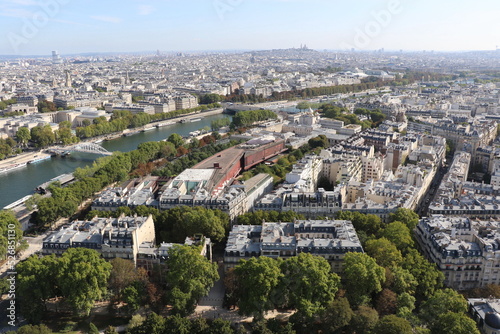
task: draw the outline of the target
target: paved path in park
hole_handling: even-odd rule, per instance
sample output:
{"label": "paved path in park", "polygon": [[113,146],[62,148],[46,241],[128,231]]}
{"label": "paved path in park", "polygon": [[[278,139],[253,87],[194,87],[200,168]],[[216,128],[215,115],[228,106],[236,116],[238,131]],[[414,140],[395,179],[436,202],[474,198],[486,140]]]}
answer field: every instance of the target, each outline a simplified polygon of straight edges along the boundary
{"label": "paved path in park", "polygon": [[[220,258],[218,262],[219,268],[218,270],[220,278],[214,285],[207,296],[201,299],[200,300],[198,305],[195,310],[195,313],[190,317],[193,318],[202,317],[208,319],[214,319],[221,318],[234,324],[245,323],[249,323],[253,321],[253,317],[242,316],[238,314],[237,310],[229,310],[222,307],[225,290],[224,283],[224,268],[222,260]],[[264,318],[271,318],[286,319],[295,312],[283,312],[273,311],[266,314]]]}

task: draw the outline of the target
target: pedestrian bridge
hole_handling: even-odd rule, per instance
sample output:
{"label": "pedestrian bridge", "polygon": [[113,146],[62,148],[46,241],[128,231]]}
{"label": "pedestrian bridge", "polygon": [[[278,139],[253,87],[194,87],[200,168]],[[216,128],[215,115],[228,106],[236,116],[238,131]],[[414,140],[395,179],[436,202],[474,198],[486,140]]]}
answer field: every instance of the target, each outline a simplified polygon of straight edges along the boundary
{"label": "pedestrian bridge", "polygon": [[80,143],[72,146],[59,148],[52,148],[50,151],[56,154],[65,155],[75,152],[95,154],[108,155],[112,155],[113,153],[108,151],[101,146],[94,143],[88,142],[84,142],[86,143]]}

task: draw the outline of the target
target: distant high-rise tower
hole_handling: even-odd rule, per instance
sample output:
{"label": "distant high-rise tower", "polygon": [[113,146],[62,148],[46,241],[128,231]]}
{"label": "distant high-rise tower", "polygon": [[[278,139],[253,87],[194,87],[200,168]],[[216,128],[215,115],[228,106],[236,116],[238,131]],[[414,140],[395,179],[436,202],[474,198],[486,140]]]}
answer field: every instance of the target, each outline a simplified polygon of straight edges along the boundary
{"label": "distant high-rise tower", "polygon": [[61,57],[60,56],[57,51],[52,51],[52,60],[53,64],[62,64],[62,62],[63,62]]}
{"label": "distant high-rise tower", "polygon": [[125,84],[128,85],[130,84],[129,72],[127,71],[126,73]]}
{"label": "distant high-rise tower", "polygon": [[65,87],[72,87],[72,82],[71,75],[69,70],[65,70]]}

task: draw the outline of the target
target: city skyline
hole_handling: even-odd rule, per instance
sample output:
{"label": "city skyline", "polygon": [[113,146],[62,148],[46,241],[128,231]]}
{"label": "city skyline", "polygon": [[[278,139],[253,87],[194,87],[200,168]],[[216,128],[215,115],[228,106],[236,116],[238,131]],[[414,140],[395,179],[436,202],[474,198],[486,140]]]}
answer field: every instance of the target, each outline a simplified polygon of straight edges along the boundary
{"label": "city skyline", "polygon": [[471,3],[457,3],[449,0],[433,3],[429,0],[414,2],[407,0],[374,1],[362,0],[351,3],[321,0],[220,0],[180,2],[176,1],[140,1],[134,0],[98,2],[94,0],[79,2],[72,0],[4,0],[0,6],[0,30],[4,32],[0,39],[0,55],[48,55],[53,50],[58,50],[61,55],[91,52],[137,52],[153,50],[168,52],[195,50],[254,50],[298,47],[304,45],[317,50],[368,50],[449,51],[494,50],[500,42],[495,32],[499,30],[500,24],[496,18],[500,12],[500,5],[492,0],[484,0],[481,7]]}

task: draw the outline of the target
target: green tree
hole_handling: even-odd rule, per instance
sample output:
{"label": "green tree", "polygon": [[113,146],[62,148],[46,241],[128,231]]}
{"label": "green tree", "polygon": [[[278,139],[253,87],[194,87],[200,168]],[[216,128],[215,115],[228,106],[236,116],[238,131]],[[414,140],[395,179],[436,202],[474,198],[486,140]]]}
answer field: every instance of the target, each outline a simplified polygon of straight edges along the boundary
{"label": "green tree", "polygon": [[413,311],[415,308],[415,301],[416,301],[415,297],[414,297],[409,294],[405,292],[397,296],[397,316],[404,318],[407,318],[411,316]]}
{"label": "green tree", "polygon": [[385,238],[376,239],[368,240],[365,245],[365,249],[366,253],[376,260],[378,265],[385,267],[391,267],[399,265],[402,262],[403,258],[400,251],[396,247],[395,245]]}
{"label": "green tree", "polygon": [[61,289],[62,295],[65,297],[76,312],[88,315],[95,301],[105,296],[107,283],[112,267],[108,262],[101,258],[99,253],[94,250],[82,248],[70,248],[64,252],[59,261],[57,280]]}
{"label": "green tree", "polygon": [[10,288],[10,281],[7,280],[7,277],[2,277],[4,278],[0,278],[0,295],[7,294]]}
{"label": "green tree", "polygon": [[240,314],[249,315],[253,315],[256,319],[261,319],[266,311],[271,310],[275,308],[275,296],[279,282],[283,275],[280,269],[278,260],[266,257],[260,257],[242,261],[234,269],[237,285],[235,293]]}
{"label": "green tree", "polygon": [[467,311],[467,302],[465,298],[459,293],[452,289],[447,288],[443,290],[438,290],[426,301],[421,305],[420,313],[420,317],[425,321],[430,324],[439,316],[447,312],[464,313]]}
{"label": "green tree", "polygon": [[296,107],[298,109],[302,111],[303,110],[309,109],[310,108],[310,104],[307,102],[299,102]]}
{"label": "green tree", "polygon": [[320,317],[324,333],[335,333],[336,331],[340,331],[350,324],[350,322],[354,315],[354,313],[350,306],[348,299],[344,297],[339,297],[341,298],[336,299],[329,303],[325,310],[322,313]]}
{"label": "green tree", "polygon": [[16,133],[16,138],[18,143],[23,146],[26,146],[31,138],[31,134],[30,130],[26,127],[20,127]]}
{"label": "green tree", "polygon": [[433,324],[431,328],[431,334],[481,334],[477,327],[476,323],[464,313],[447,312],[438,316],[436,320]]}
{"label": "green tree", "polygon": [[183,145],[184,144],[184,140],[183,139],[179,134],[175,133],[173,133],[168,137],[167,141],[173,144],[175,144],[174,145],[176,149]]}
{"label": "green tree", "polygon": [[446,155],[449,156],[453,156],[455,152],[456,148],[456,146],[455,142],[449,139],[447,139],[446,142]]}
{"label": "green tree", "polygon": [[184,315],[191,314],[194,310],[199,299],[208,294],[209,290],[219,278],[217,268],[217,264],[211,262],[201,255],[199,247],[182,246],[175,246],[169,252],[169,257],[167,261],[167,265],[169,269],[166,275],[166,280],[169,291],[169,300],[174,312]]}
{"label": "green tree", "polygon": [[319,136],[309,139],[308,143],[312,150],[313,149],[318,147],[321,148],[326,148],[330,146],[329,143],[328,138],[324,135],[319,135]]}
{"label": "green tree", "polygon": [[44,198],[39,201],[38,206],[38,210],[36,218],[39,225],[43,226],[49,223],[55,222],[59,217],[59,204],[53,197],[47,197],[49,198]]}
{"label": "green tree", "polygon": [[25,202],[25,207],[26,205],[27,210],[31,211],[35,209],[38,205],[39,201],[42,199],[42,195],[35,193]]}
{"label": "green tree", "polygon": [[43,126],[37,126],[31,129],[31,138],[32,140],[38,148],[42,148],[46,147],[55,143],[55,135],[50,125],[48,124],[47,124]]}
{"label": "green tree", "polygon": [[174,242],[183,242],[186,237],[198,234],[202,234],[214,241],[219,242],[224,238],[229,225],[229,217],[224,213],[218,210],[206,209],[202,207],[194,207],[180,206],[165,211],[159,216],[156,222],[156,229],[157,235],[161,241]]}
{"label": "green tree", "polygon": [[217,103],[221,101],[221,96],[217,94],[205,94],[200,97],[200,104],[210,104]]}
{"label": "green tree", "polygon": [[258,122],[269,120],[276,119],[278,118],[277,114],[272,111],[268,110],[252,110],[248,111],[241,111],[237,113],[233,118],[232,125],[237,128],[248,126]]}
{"label": "green tree", "polygon": [[410,231],[414,231],[413,230],[417,225],[419,221],[419,217],[417,213],[416,213],[412,210],[404,208],[398,208],[395,213],[390,214],[389,217],[390,222],[394,222],[396,221],[401,222],[407,226]]}
{"label": "green tree", "polygon": [[56,129],[55,135],[59,142],[60,142],[64,145],[68,145],[72,144],[77,143],[79,139],[73,134],[70,128],[66,127],[60,127],[57,131]]}
{"label": "green tree", "polygon": [[406,253],[408,249],[414,247],[414,243],[410,229],[403,223],[398,221],[394,221],[386,226],[384,230],[381,232],[381,236],[387,239],[395,245],[402,253]]}
{"label": "green tree", "polygon": [[305,219],[304,216],[293,211],[268,211],[256,210],[258,211],[248,212],[242,215],[238,216],[238,225],[261,225],[263,221],[272,222],[279,222],[277,221],[286,222],[292,222],[297,219]]}
{"label": "green tree", "polygon": [[427,260],[415,249],[411,249],[405,257],[401,268],[408,270],[414,277],[417,280],[418,284],[416,288],[415,295],[418,301],[422,301],[433,295],[435,291],[443,286],[444,276],[442,272],[438,270],[435,264],[431,263]]}
{"label": "green tree", "polygon": [[371,294],[380,292],[382,289],[382,284],[385,280],[385,272],[384,268],[378,265],[375,260],[366,254],[362,253],[346,253],[344,260],[344,270],[343,281],[348,293],[348,297],[352,305],[358,305],[371,300]]}
{"label": "green tree", "polygon": [[226,117],[224,118],[223,118],[211,121],[211,127],[212,131],[217,131],[221,128],[224,127],[229,126],[231,122],[230,118]]}
{"label": "green tree", "polygon": [[104,334],[118,334],[118,333],[115,327],[111,326],[109,326],[104,330]]}
{"label": "green tree", "polygon": [[398,317],[395,315],[387,315],[378,321],[373,330],[371,334],[412,334],[412,328],[410,323],[405,319]]}
{"label": "green tree", "polygon": [[122,294],[122,300],[127,304],[126,307],[126,311],[130,314],[131,314],[138,310],[140,306],[141,301],[141,297],[136,287],[132,285],[131,285],[124,288],[121,294]]}
{"label": "green tree", "polygon": [[43,101],[38,102],[37,106],[40,113],[43,113],[57,111],[57,108],[55,104],[51,101],[45,100],[41,100]]}
{"label": "green tree", "polygon": [[369,334],[378,322],[379,318],[377,311],[374,309],[364,305],[361,305],[355,312],[352,318],[350,325],[351,330],[357,334]]}
{"label": "green tree", "polygon": [[391,277],[391,282],[390,286],[392,290],[398,294],[407,293],[411,294],[411,295],[415,294],[415,291],[418,285],[418,282],[409,270],[398,267],[394,267],[390,269],[392,279]]}
{"label": "green tree", "polygon": [[194,333],[209,333],[210,331],[210,326],[208,323],[206,318],[198,317],[191,320],[191,332]]}
{"label": "green tree", "polygon": [[165,328],[164,333],[175,334],[188,334],[192,333],[191,330],[191,323],[189,319],[187,318],[182,317],[178,314],[174,314],[176,315],[168,316],[165,320]]}
{"label": "green tree", "polygon": [[21,226],[19,222],[15,217],[13,213],[9,211],[1,210],[0,213],[0,259],[5,259],[8,255],[14,257],[22,243],[23,232]]}
{"label": "green tree", "polygon": [[136,328],[139,328],[143,324],[146,319],[147,318],[139,314],[136,314],[132,316],[128,324],[128,326],[127,328],[129,332],[133,332]]}
{"label": "green tree", "polygon": [[235,331],[231,328],[231,324],[229,321],[218,318],[211,323],[209,333],[212,334],[233,334],[234,332]]}
{"label": "green tree", "polygon": [[135,327],[129,329],[130,334],[161,334],[165,333],[165,318],[153,312],[148,314],[147,318],[142,322],[142,324]]}
{"label": "green tree", "polygon": [[175,146],[173,143],[169,142],[162,142],[162,145],[160,149],[160,157],[165,158],[169,158],[175,156],[176,152]]}
{"label": "green tree", "polygon": [[38,325],[25,325],[21,327],[17,330],[17,334],[51,334],[53,333],[45,324],[42,324]]}
{"label": "green tree", "polygon": [[295,308],[306,317],[311,317],[323,310],[325,305],[329,304],[334,298],[340,284],[340,280],[339,276],[332,272],[330,264],[324,258],[306,253],[301,253],[297,256],[293,257],[287,259],[280,264],[282,274],[279,286],[283,300],[283,304],[291,308]]}
{"label": "green tree", "polygon": [[63,121],[59,122],[59,128],[70,128],[71,130],[72,125],[73,124],[69,121]]}
{"label": "green tree", "polygon": [[366,215],[358,212],[345,211],[341,211],[337,213],[337,219],[342,220],[348,220],[352,222],[357,232],[364,232],[368,236],[373,235],[377,235],[381,229],[382,223],[380,217],[370,214]]}
{"label": "green tree", "polygon": [[16,270],[18,274],[17,279],[17,291],[20,297],[21,313],[31,322],[39,322],[43,314],[46,310],[46,303],[48,299],[57,295],[57,273],[59,262],[55,255],[40,257],[34,255],[16,265]]}

